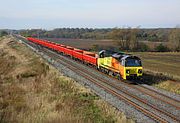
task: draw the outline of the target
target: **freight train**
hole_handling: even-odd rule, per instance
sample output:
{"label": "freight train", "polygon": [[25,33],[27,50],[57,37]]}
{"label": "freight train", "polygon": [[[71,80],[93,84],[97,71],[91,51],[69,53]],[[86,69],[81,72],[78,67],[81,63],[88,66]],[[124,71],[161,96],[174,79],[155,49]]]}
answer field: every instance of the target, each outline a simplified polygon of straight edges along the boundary
{"label": "freight train", "polygon": [[141,60],[139,57],[131,55],[132,54],[126,54],[122,52],[112,52],[105,50],[100,51],[99,54],[97,54],[79,49],[72,47],[64,45],[59,44],[45,40],[38,39],[30,37],[28,37],[27,40],[34,43],[53,50],[64,55],[67,55],[74,59],[78,60],[84,63],[92,66],[97,68],[98,70],[110,75],[111,75],[119,79],[124,79],[124,80],[132,78],[134,79],[138,79],[142,77],[143,75],[143,70]]}

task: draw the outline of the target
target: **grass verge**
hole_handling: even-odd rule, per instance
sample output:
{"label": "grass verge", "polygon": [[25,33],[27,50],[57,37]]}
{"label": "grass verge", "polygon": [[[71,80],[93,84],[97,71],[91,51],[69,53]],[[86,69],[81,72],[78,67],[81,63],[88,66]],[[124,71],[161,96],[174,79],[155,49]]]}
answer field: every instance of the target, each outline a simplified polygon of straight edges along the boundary
{"label": "grass verge", "polygon": [[136,52],[132,54],[134,54],[138,56],[142,59],[144,70],[144,75],[145,83],[159,88],[162,89],[178,94],[180,94],[180,58],[180,53],[176,52],[166,52],[162,53],[158,52]]}
{"label": "grass verge", "polygon": [[0,50],[3,52],[0,52],[0,122],[5,123],[9,122],[36,123],[57,123],[61,122],[62,123],[66,122],[71,123],[85,123],[83,122],[92,123],[96,122],[99,123],[106,123],[125,122],[129,123],[134,121],[126,118],[125,115],[115,109],[102,100],[88,89],[86,89],[73,80],[62,75],[55,69],[46,63],[30,50],[23,45],[24,44],[17,43],[13,37],[7,37],[0,41]]}

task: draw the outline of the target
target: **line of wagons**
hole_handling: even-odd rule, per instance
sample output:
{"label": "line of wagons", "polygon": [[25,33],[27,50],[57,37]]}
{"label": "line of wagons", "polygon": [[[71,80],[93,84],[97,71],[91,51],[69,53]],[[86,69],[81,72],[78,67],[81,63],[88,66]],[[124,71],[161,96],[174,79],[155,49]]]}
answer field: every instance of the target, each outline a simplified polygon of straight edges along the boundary
{"label": "line of wagons", "polygon": [[56,42],[51,42],[46,40],[42,40],[34,38],[29,37],[27,38],[30,42],[31,41],[34,43],[42,45],[42,46],[50,48],[54,50],[70,56],[80,60],[88,64],[90,64],[94,66],[97,66],[97,61],[98,55],[94,53],[82,50],[68,46],[55,43]]}
{"label": "line of wagons", "polygon": [[122,52],[108,53],[107,51],[103,50],[99,52],[99,55],[98,55],[94,53],[82,50],[68,46],[67,46],[60,44],[59,44],[45,40],[38,39],[29,37],[29,38],[26,39],[32,42],[43,46],[51,49],[60,53],[62,53],[71,57],[79,60],[85,63],[85,64],[89,64],[93,66],[99,70],[105,73],[113,76],[119,79],[121,79],[121,78],[125,80],[128,78],[132,78],[134,79],[138,78],[138,79],[142,77],[143,74],[142,69],[141,59],[136,56],[135,56],[128,54],[120,53]]}

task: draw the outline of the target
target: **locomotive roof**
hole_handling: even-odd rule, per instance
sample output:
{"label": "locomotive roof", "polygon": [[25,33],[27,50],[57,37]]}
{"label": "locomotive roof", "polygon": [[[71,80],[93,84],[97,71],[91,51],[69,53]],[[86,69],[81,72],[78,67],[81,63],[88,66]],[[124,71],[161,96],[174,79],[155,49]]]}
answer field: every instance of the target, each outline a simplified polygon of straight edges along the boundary
{"label": "locomotive roof", "polygon": [[123,60],[124,58],[124,60],[128,58],[139,59],[137,56],[134,56],[130,54],[126,54],[122,53],[124,54],[118,53],[116,53],[112,55],[112,57]]}
{"label": "locomotive roof", "polygon": [[98,53],[100,54],[104,52],[106,54],[104,55],[108,57],[111,56],[119,60],[123,60],[124,58],[124,60],[128,58],[137,59],[141,59],[139,58],[138,57],[131,54],[125,54],[124,52],[118,51],[120,52],[116,52],[109,50],[102,50]]}

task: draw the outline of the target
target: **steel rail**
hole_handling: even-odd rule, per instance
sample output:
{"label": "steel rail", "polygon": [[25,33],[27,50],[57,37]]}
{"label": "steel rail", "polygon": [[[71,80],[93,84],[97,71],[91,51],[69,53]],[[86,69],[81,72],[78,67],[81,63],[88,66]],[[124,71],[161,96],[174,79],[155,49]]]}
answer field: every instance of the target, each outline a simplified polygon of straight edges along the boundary
{"label": "steel rail", "polygon": [[[107,90],[109,92],[114,94],[112,95],[114,95],[126,101],[132,105],[135,106],[135,104],[137,109],[142,111],[143,112],[147,115],[148,114],[152,117],[156,119],[158,121],[163,122],[167,122],[166,120],[161,118],[156,115],[158,114],[155,114],[151,112],[150,112],[146,109],[144,109],[134,102],[133,102],[126,97],[122,95],[121,95],[115,91],[110,88],[104,86],[104,85],[97,82],[97,80],[101,81],[102,81],[108,85],[112,86],[112,85],[105,80],[99,79],[96,75],[96,79],[98,79],[96,80],[93,78],[91,78],[84,74],[85,73],[81,71],[85,71],[81,68],[78,68],[78,69],[74,66],[72,64],[69,66],[68,64],[68,66],[64,64],[66,66],[70,69],[77,71],[75,72],[79,71],[78,73],[87,79],[92,81],[97,85],[102,88]],[[168,116],[177,121],[179,121],[179,119],[178,119],[171,114],[168,113],[158,109],[152,105],[151,104],[147,104],[151,107]],[[126,92],[122,92],[125,93],[127,94],[125,95],[128,95],[141,102],[146,104],[148,102],[143,100],[143,102],[141,99],[134,96],[131,95],[133,94],[129,94]],[[114,85],[113,86],[113,88],[115,88],[119,90],[123,88],[118,87]],[[90,73],[92,77],[92,74],[91,73],[87,71],[86,70],[86,74],[88,72],[89,75]],[[70,62],[68,61],[66,60],[66,62]],[[141,90],[141,91],[143,90],[139,89],[137,90]],[[148,93],[145,94],[149,95]],[[95,77],[94,74],[93,77]],[[61,63],[63,64],[62,61]],[[115,79],[114,77],[113,79]],[[59,58],[59,55],[58,56]],[[150,113],[147,113],[148,112]]]}
{"label": "steel rail", "polygon": [[[105,86],[104,84],[100,83],[96,80],[95,79],[90,77],[85,74],[86,73],[88,72],[86,70],[86,72],[79,69],[79,68],[74,67],[72,64],[68,64],[69,65],[65,64],[66,63],[68,62],[67,61],[64,63],[65,62],[60,61],[63,59],[57,61],[59,62],[68,68],[72,70],[77,73],[91,82],[92,82],[96,85],[103,89],[107,92],[119,98],[120,99],[125,101],[136,108],[138,110],[142,112],[147,116],[150,117],[159,122],[166,123],[168,123],[168,121],[167,121],[156,114],[152,112],[149,111],[149,110],[142,107],[140,105],[133,101],[129,99],[125,96],[121,94],[120,94],[114,90],[109,87]],[[50,55],[51,57],[53,56],[51,55]],[[89,72],[88,73],[89,75]]]}
{"label": "steel rail", "polygon": [[[179,118],[178,118],[172,114],[164,110],[159,109],[159,107],[154,106],[154,105],[143,99],[143,100],[140,98],[136,96],[131,93],[128,93],[130,92],[124,90],[123,88],[112,83],[109,83],[108,81],[101,78],[93,74],[86,70],[79,67],[78,70],[85,71],[83,72],[87,73],[95,78],[100,81],[105,83],[110,86],[120,91],[133,98],[144,104],[145,104],[159,112],[162,113],[176,121],[180,121]],[[53,53],[51,51],[51,57],[52,55],[52,54],[56,57],[60,57],[59,54],[58,54],[54,52]],[[66,62],[67,63],[68,63],[72,66],[76,67],[76,66],[71,64],[68,60],[62,59],[60,59]],[[48,53],[50,52],[45,52]],[[61,58],[63,57],[62,55]],[[58,61],[60,61],[59,59]]]}

